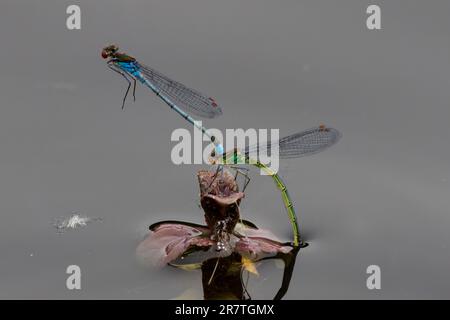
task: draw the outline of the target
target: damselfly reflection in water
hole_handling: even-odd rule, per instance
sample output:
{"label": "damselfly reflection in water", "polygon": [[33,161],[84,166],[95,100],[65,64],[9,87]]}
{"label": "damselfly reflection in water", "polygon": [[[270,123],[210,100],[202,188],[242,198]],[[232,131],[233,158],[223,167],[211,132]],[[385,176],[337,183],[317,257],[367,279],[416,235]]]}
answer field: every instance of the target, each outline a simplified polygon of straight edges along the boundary
{"label": "damselfly reflection in water", "polygon": [[274,295],[274,299],[281,299],[285,294],[289,286],[297,254],[301,247],[295,246],[290,242],[283,243],[270,231],[258,228],[255,224],[241,218],[239,205],[244,197],[244,193],[239,188],[236,177],[225,170],[218,176],[215,171],[198,171],[198,178],[200,189],[200,201],[204,214],[206,225],[202,225],[180,221],[161,221],[150,226],[150,233],[139,245],[137,249],[137,257],[145,263],[161,266],[169,265],[186,270],[201,269],[202,275],[203,295],[205,299],[251,299],[251,291],[247,288],[244,274],[257,272],[256,264],[269,259],[281,259],[285,265],[281,287]]}

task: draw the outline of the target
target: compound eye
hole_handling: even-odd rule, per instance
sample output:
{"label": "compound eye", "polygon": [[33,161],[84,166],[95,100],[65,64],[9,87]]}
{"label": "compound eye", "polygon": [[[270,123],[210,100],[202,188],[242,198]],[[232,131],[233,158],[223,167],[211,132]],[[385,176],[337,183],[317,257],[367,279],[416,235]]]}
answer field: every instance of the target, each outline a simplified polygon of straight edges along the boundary
{"label": "compound eye", "polygon": [[108,56],[107,52],[104,50],[102,50],[101,55],[103,59],[106,59]]}

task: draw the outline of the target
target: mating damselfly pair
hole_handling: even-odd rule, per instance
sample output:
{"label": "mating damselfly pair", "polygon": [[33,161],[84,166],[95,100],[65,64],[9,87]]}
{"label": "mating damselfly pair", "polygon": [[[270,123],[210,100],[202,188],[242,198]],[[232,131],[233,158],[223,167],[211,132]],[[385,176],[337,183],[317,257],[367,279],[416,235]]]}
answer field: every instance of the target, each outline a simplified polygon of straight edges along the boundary
{"label": "mating damselfly pair", "polygon": [[204,127],[199,125],[190,114],[205,118],[214,118],[222,114],[222,110],[214,99],[188,87],[139,62],[133,57],[127,54],[119,52],[118,46],[111,45],[104,48],[101,54],[104,59],[109,59],[107,63],[108,67],[125,78],[128,84],[122,104],[122,109],[124,108],[126,99],[133,82],[133,95],[135,99],[136,80],[149,88],[171,108],[192,125],[198,128],[208,137],[215,146],[214,150],[211,154],[211,164],[218,165],[217,175],[224,166],[231,166],[244,175],[249,180],[248,175],[234,165],[239,164],[247,164],[255,166],[263,170],[272,177],[281,193],[284,205],[288,213],[291,222],[294,235],[293,245],[297,246],[302,245],[297,219],[293,203],[290,197],[286,186],[278,174],[256,158],[250,156],[263,150],[270,151],[272,145],[277,145],[279,158],[295,158],[314,154],[322,151],[336,143],[342,135],[338,130],[322,125],[281,138],[278,142],[269,142],[247,147],[243,150],[235,149],[225,152],[221,142],[216,140],[214,136],[210,135]]}

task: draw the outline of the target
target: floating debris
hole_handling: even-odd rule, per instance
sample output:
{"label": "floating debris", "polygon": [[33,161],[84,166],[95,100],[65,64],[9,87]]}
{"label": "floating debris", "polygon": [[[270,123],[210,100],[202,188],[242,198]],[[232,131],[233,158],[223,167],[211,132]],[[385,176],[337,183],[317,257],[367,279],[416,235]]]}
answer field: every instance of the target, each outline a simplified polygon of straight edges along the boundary
{"label": "floating debris", "polygon": [[[242,263],[242,267],[247,271],[256,275],[257,276],[259,276],[255,263],[250,259],[244,256],[243,255],[241,259]],[[279,260],[274,260],[277,261]]]}
{"label": "floating debris", "polygon": [[53,225],[58,231],[58,233],[64,233],[66,230],[71,229],[75,229],[87,226],[87,224],[91,223],[95,221],[102,221],[102,219],[100,218],[93,217],[89,217],[78,212],[72,212],[72,214],[68,217],[61,217],[54,219]]}

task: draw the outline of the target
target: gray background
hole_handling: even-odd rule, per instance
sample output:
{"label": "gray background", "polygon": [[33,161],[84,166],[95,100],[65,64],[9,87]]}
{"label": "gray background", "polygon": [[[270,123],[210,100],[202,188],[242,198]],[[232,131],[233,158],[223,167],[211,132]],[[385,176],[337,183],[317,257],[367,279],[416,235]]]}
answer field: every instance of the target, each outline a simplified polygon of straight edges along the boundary
{"label": "gray background", "polygon": [[[170,160],[170,132],[187,125],[147,90],[139,86],[136,104],[129,103],[124,113],[120,107],[125,81],[107,69],[100,57],[101,47],[113,43],[159,70],[216,98],[223,108],[224,115],[205,124],[217,128],[279,128],[281,136],[323,123],[343,131],[343,139],[333,148],[313,157],[286,161],[281,172],[297,205],[305,238],[312,244],[299,256],[287,299],[332,298],[394,299],[401,298],[450,298],[449,258],[450,196],[449,144],[450,56],[450,3],[446,1],[318,1],[270,0],[46,1],[1,0],[0,5],[0,106],[0,298],[175,298],[184,292],[185,297],[198,297],[201,289],[199,272],[188,273],[167,268],[159,271],[142,267],[135,260],[134,249],[150,224],[165,218],[202,222],[195,173],[199,166],[174,166]],[[255,174],[242,208],[243,216],[287,239],[291,231],[277,193],[270,179]],[[70,214],[73,209],[105,220],[59,236],[50,224],[53,218]],[[279,270],[271,263],[260,267],[261,276],[249,285],[254,298],[270,298],[279,279]],[[70,31],[65,28],[66,6],[77,3],[82,7],[82,31]],[[373,2],[382,6],[382,31],[367,31],[365,9]],[[82,268],[82,291],[67,291],[65,268],[72,263]],[[377,263],[382,269],[382,289],[370,291],[366,288],[366,266]]]}

